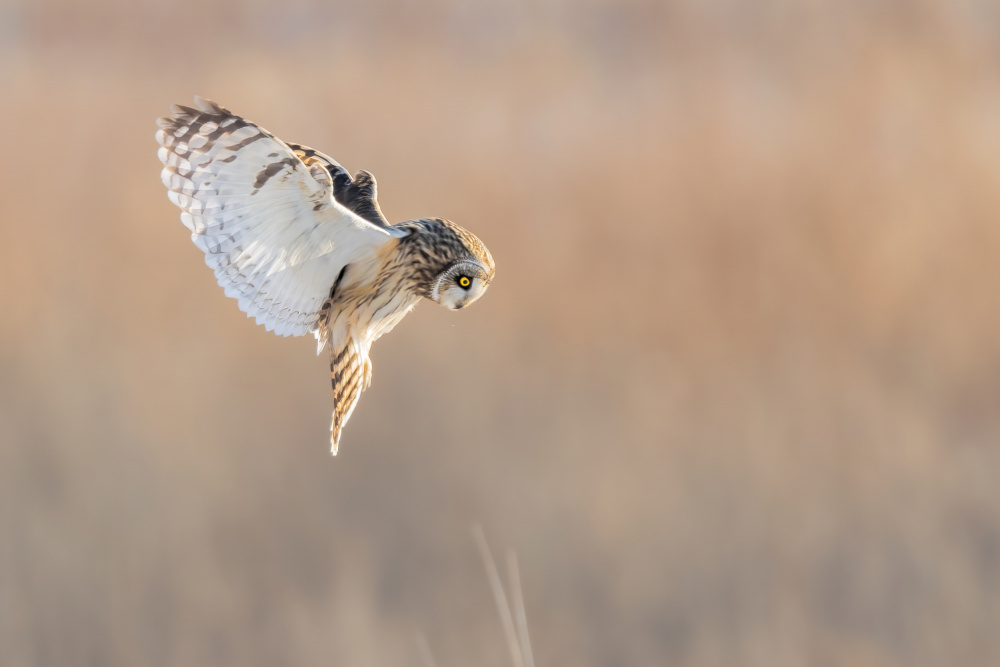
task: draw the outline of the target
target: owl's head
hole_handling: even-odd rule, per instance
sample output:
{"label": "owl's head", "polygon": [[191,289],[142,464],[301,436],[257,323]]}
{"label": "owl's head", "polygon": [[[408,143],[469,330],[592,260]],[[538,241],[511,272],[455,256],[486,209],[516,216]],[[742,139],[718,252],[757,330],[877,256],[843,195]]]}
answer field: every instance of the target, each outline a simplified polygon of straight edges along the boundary
{"label": "owl's head", "polygon": [[485,292],[492,277],[491,273],[478,261],[474,259],[469,259],[456,262],[440,273],[435,282],[431,291],[431,298],[438,303],[450,309],[461,309],[475,301]]}
{"label": "owl's head", "polygon": [[450,309],[461,309],[471,304],[483,295],[493,278],[495,270],[493,259],[487,248],[476,236],[452,222],[437,218],[424,218],[399,225],[412,232],[403,242],[409,245],[415,271],[415,286],[422,295]]}

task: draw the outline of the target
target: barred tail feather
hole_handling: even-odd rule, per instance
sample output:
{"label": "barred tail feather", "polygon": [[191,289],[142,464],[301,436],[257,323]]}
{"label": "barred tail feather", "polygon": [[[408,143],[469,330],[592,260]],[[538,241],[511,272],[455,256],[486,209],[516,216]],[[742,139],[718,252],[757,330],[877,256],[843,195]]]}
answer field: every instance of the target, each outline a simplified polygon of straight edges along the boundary
{"label": "barred tail feather", "polygon": [[349,339],[340,345],[331,344],[331,376],[333,395],[333,407],[331,425],[331,454],[337,454],[341,432],[349,419],[362,393],[370,384],[372,366],[365,347],[355,340]]}

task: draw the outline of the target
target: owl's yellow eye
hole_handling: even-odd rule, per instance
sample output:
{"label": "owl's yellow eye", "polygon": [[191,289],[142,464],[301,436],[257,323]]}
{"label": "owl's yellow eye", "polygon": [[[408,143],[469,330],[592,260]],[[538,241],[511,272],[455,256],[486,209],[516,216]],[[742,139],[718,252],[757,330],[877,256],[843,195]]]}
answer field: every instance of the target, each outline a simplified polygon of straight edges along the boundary
{"label": "owl's yellow eye", "polygon": [[471,285],[471,281],[469,277],[463,275],[459,277],[458,282],[459,286],[466,289]]}

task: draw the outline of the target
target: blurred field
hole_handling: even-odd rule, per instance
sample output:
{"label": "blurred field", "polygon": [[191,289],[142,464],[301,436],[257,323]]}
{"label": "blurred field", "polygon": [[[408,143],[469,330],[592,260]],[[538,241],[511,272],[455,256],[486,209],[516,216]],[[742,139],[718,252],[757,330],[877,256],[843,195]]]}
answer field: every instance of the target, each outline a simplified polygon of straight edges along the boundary
{"label": "blurred field", "polygon": [[[972,0],[885,1],[459,2],[333,3],[316,0],[0,2],[0,621],[0,665],[11,666],[421,665],[416,633],[423,632],[440,665],[508,665],[500,626],[469,528],[480,521],[494,546],[518,551],[536,664],[766,667],[1000,665],[1000,9]],[[471,310],[455,314],[426,303],[373,349],[374,382],[351,419],[336,460],[328,456],[329,371],[309,340],[275,338],[247,319],[216,285],[159,183],[153,119],[199,92],[291,140],[303,142],[379,177],[381,207],[392,221],[437,214],[466,225],[489,245],[499,269],[490,293]]]}

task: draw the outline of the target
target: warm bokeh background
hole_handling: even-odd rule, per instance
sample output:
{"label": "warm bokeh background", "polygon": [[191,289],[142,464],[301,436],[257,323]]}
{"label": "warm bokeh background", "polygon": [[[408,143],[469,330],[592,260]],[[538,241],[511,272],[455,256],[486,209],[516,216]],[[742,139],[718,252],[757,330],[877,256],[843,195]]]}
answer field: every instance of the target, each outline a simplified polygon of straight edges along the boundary
{"label": "warm bokeh background", "polygon": [[[494,546],[518,552],[537,664],[772,667],[984,665],[1000,663],[1000,7],[971,0],[546,1],[452,0],[349,3],[328,0],[0,2],[0,664],[13,667],[422,665],[417,635],[423,633],[440,666],[508,664],[500,625],[469,527],[479,521]],[[273,338],[223,297],[160,184],[153,119],[196,93],[213,98],[287,139],[306,143],[378,176],[383,209],[392,220],[441,214],[473,229],[492,249],[499,271],[486,299],[459,314],[425,304],[374,348],[375,381],[353,416],[336,460],[328,455],[329,371],[310,340]]]}

